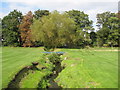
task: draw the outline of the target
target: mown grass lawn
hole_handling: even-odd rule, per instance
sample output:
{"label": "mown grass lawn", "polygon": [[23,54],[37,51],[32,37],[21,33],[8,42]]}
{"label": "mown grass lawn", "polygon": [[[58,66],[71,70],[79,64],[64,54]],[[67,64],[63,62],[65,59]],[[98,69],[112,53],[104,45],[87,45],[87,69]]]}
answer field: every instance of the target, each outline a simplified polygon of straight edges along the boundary
{"label": "mown grass lawn", "polygon": [[14,78],[15,74],[25,66],[28,65],[30,65],[32,61],[36,61],[40,60],[40,59],[42,55],[43,49],[39,48],[30,48],[14,47],[3,47],[2,50],[2,87],[5,88],[6,88],[9,82]]}
{"label": "mown grass lawn", "polygon": [[[101,52],[100,50],[101,50],[99,47],[98,49],[99,49],[97,52],[97,50],[95,52],[95,49],[85,49],[81,50],[77,49],[63,49],[61,50],[67,53],[63,56],[68,58],[61,63],[67,67],[59,74],[59,75],[56,80],[56,83],[57,81],[59,85],[65,88],[118,88],[118,52],[116,51],[107,51],[108,49],[104,48],[103,50],[103,47]],[[110,47],[109,49],[110,50]]]}
{"label": "mown grass lawn", "polygon": [[[64,88],[117,88],[118,82],[118,52],[116,51],[94,51],[94,49],[58,49],[55,51],[62,51],[66,53],[61,57],[63,58],[68,57],[62,63],[62,65],[65,65],[66,67],[59,75],[56,79],[55,81],[61,86]],[[40,60],[42,56],[43,48],[24,48],[18,47],[14,48],[10,47],[5,47],[3,48],[2,57],[2,76],[3,74],[2,81],[2,87],[5,88],[8,84],[14,77],[15,74],[26,65],[30,65],[32,61],[36,61]],[[30,81],[26,79],[21,83],[22,87],[25,87],[32,83],[25,83]],[[32,77],[31,75],[27,77],[28,79]],[[105,48],[103,49],[102,47],[102,50],[106,50]],[[31,81],[35,81],[33,80],[31,79]],[[26,85],[24,86],[24,82]],[[38,77],[35,78],[39,78],[39,75]],[[101,50],[100,47],[99,50]],[[97,47],[96,49],[98,49]],[[111,49],[110,47],[109,49]],[[33,83],[32,85],[34,85]]]}

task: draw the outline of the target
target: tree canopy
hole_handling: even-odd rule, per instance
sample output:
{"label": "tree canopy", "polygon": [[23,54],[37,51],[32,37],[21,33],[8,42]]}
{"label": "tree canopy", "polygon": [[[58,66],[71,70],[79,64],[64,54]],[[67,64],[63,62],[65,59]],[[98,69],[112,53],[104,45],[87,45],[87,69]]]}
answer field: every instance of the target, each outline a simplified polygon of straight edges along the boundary
{"label": "tree canopy", "polygon": [[83,46],[83,47],[90,44],[91,42],[89,31],[93,31],[94,29],[92,25],[93,23],[93,21],[89,20],[89,19],[88,15],[83,12],[76,10],[71,10],[66,12],[68,13],[70,18],[74,20],[76,24],[76,29],[75,30],[77,34],[77,39],[78,39],[76,43],[78,47],[79,46]]}
{"label": "tree canopy", "polygon": [[41,9],[37,10],[34,12],[34,17],[37,19],[39,19],[43,17],[44,16],[46,16],[50,14],[51,13],[47,10],[39,10]]}
{"label": "tree canopy", "polygon": [[44,45],[47,49],[59,47],[78,48],[83,48],[87,46],[118,46],[119,44],[119,39],[120,35],[119,32],[120,24],[119,26],[120,16],[120,10],[118,13],[114,13],[108,12],[98,13],[96,17],[97,19],[97,25],[99,30],[98,31],[94,31],[93,25],[93,21],[89,19],[89,15],[85,14],[83,11],[75,10],[71,10],[61,13],[57,11],[50,12],[49,10],[42,10],[38,9],[32,13],[31,11],[27,13],[27,14],[23,16],[21,12],[16,10],[15,10],[11,12],[7,15],[2,18],[0,24],[2,24],[2,29],[0,29],[2,32],[2,37],[0,36],[2,40],[3,44],[3,46],[25,46],[23,47],[39,46]]}
{"label": "tree canopy", "polygon": [[45,17],[44,17],[40,20],[38,20],[34,19],[34,22],[32,26],[31,26],[33,38],[35,40],[39,40],[43,42],[45,47],[50,48],[54,48],[58,46],[65,45],[69,45],[70,47],[71,43],[73,43],[75,40],[75,36],[74,31],[75,33],[74,29],[75,31],[75,22],[71,19],[70,19],[66,13],[60,14],[59,12],[55,11],[53,12],[49,15]]}
{"label": "tree canopy", "polygon": [[2,19],[2,33],[3,45],[8,46],[20,46],[20,39],[19,28],[18,27],[21,22],[22,18],[22,13],[16,10],[15,10],[11,12],[6,16]]}
{"label": "tree canopy", "polygon": [[107,12],[103,12],[105,13],[97,14],[97,26],[99,27],[99,31],[97,32],[98,38],[98,40],[99,44],[97,45],[102,46],[103,46],[107,44],[107,46],[118,46],[119,34],[119,30],[118,32],[119,28],[119,24],[118,26],[119,22],[119,20],[116,13]]}
{"label": "tree canopy", "polygon": [[33,19],[33,16],[31,11],[30,10],[27,14],[27,15],[24,16],[20,25],[19,26],[20,33],[21,37],[22,46],[27,47],[28,45],[28,47],[32,46],[31,34],[31,30],[30,27],[32,23]]}

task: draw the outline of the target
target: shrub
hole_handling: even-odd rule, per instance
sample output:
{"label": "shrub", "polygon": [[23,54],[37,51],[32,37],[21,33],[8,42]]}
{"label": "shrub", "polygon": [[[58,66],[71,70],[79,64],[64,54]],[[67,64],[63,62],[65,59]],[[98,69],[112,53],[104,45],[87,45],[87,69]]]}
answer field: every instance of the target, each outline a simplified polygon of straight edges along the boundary
{"label": "shrub", "polygon": [[103,44],[103,47],[109,47],[109,44]]}
{"label": "shrub", "polygon": [[49,46],[48,48],[48,46],[44,46],[44,51],[54,51],[54,48]]}
{"label": "shrub", "polygon": [[50,62],[54,63],[61,62],[61,59],[59,55],[55,53],[51,53],[53,54],[48,55],[48,60],[49,58]]}

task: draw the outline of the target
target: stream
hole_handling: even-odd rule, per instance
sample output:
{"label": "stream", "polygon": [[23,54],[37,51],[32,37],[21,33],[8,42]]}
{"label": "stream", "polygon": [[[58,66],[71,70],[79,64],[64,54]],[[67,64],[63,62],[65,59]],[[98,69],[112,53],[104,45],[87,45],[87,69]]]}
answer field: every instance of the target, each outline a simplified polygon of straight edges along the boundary
{"label": "stream", "polygon": [[[13,80],[10,80],[12,81],[8,84],[7,88],[3,88],[3,90],[9,90],[11,88],[20,88],[20,86],[19,86],[22,79],[28,75],[29,74],[29,70],[34,70],[32,71],[39,69],[35,67],[37,66],[32,66],[34,65],[25,67],[16,74]],[[52,63],[56,66],[53,68],[53,73],[45,77],[48,77],[46,78],[42,78],[48,80],[49,80],[50,86],[47,86],[47,88],[62,88],[59,86],[58,85],[54,80],[59,74],[62,70],[63,69],[65,68],[61,66],[61,62],[57,61],[59,62]]]}
{"label": "stream", "polygon": [[53,74],[49,77],[50,79],[49,78],[50,82],[48,83],[52,84],[47,88],[62,88],[59,86],[58,85],[54,80],[62,70],[64,68],[62,67],[60,62],[56,62],[58,63],[55,63],[55,66]]}
{"label": "stream", "polygon": [[17,73],[14,78],[8,85],[8,87],[4,90],[9,90],[9,88],[20,88],[19,85],[19,84],[23,77],[24,78],[29,72],[30,68],[26,67],[24,68]]}

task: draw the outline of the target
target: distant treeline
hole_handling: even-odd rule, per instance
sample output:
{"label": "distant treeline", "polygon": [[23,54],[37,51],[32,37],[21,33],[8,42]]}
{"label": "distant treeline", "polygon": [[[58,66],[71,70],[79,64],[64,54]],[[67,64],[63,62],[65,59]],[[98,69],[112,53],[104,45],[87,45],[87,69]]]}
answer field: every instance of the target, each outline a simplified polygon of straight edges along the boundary
{"label": "distant treeline", "polygon": [[120,16],[120,13],[116,13],[106,12],[99,14],[96,15],[97,21],[96,25],[98,26],[99,30],[95,32],[95,31],[92,25],[93,25],[93,21],[91,20],[89,20],[89,16],[82,11],[74,10],[66,11],[62,13],[60,13],[57,11],[49,12],[51,11],[45,10],[38,10],[33,13],[30,11],[25,15],[24,15],[19,11],[15,10],[11,12],[6,16],[5,16],[1,19],[2,29],[2,44],[3,46],[26,47],[33,47],[42,46],[46,47],[46,49],[61,47],[74,48],[83,48],[87,46],[93,47],[96,46],[102,46],[106,47],[119,46],[119,36],[120,36],[119,32],[120,26],[119,24],[120,18],[117,17]]}

